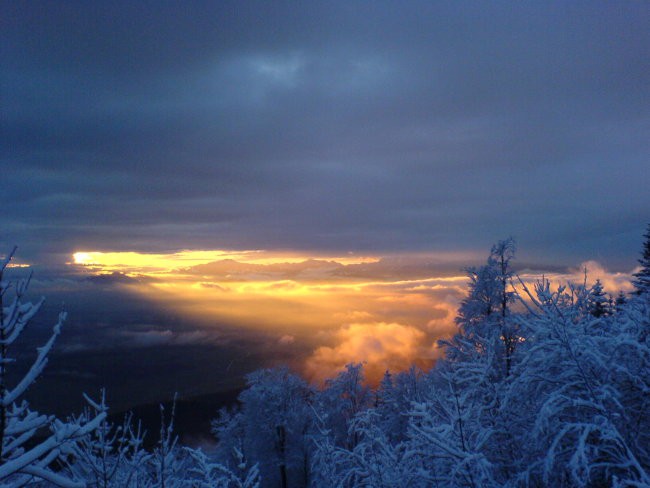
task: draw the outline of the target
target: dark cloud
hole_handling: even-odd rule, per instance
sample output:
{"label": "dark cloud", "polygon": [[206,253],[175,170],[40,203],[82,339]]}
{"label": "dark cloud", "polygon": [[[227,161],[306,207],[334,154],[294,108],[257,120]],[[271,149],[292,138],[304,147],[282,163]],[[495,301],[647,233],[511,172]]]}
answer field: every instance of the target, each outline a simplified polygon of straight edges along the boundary
{"label": "dark cloud", "polygon": [[114,272],[107,274],[103,274],[91,275],[84,278],[91,283],[102,285],[127,284],[134,284],[139,283],[137,279],[120,272]]}
{"label": "dark cloud", "polygon": [[638,251],[650,201],[646,178],[649,155],[650,8],[642,2],[614,3],[519,2],[490,4],[454,2],[293,3],[239,2],[2,2],[2,97],[3,233],[0,244],[21,243],[25,257],[83,249],[168,250],[183,248],[248,248],[387,251],[487,249],[494,240],[513,233],[531,258],[573,264],[590,257],[628,268]]}
{"label": "dark cloud", "polygon": [[[462,268],[468,264],[468,260],[476,260],[475,256],[462,256],[456,257],[424,255],[420,256],[405,256],[385,257],[372,262],[349,264],[343,264],[333,260],[311,259],[300,262],[262,264],[241,262],[231,259],[225,259],[178,270],[191,279],[198,277],[224,282],[235,281],[270,281],[295,280],[305,283],[321,282],[334,283],[338,281],[417,280],[435,277],[443,277],[463,275]],[[99,275],[94,278],[102,279],[113,275]],[[210,286],[207,282],[202,286]]]}

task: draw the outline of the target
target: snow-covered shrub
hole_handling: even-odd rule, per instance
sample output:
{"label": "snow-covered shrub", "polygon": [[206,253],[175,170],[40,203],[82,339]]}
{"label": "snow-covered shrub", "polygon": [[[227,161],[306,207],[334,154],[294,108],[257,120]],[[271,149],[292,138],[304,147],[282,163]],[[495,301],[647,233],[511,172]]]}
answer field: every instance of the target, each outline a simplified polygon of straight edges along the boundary
{"label": "snow-covered shrub", "polygon": [[241,475],[237,474],[221,463],[217,462],[210,458],[200,449],[187,449],[188,452],[192,459],[193,463],[192,467],[188,469],[188,475],[187,484],[195,488],[258,488],[260,484],[259,471],[256,464],[249,467],[244,457],[243,453],[239,450],[235,449],[234,456],[238,459],[237,470]]}

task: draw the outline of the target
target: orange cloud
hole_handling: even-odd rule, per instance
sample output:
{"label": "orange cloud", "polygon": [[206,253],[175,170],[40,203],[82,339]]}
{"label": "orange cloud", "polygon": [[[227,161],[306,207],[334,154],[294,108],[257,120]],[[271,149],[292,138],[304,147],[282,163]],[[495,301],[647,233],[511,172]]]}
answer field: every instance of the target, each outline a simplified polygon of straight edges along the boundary
{"label": "orange cloud", "polygon": [[[581,285],[585,282],[585,269],[586,271],[586,284],[588,288],[593,285],[598,278],[601,282],[605,291],[613,296],[617,295],[619,291],[626,293],[632,292],[634,288],[632,281],[634,270],[627,272],[610,272],[602,265],[596,261],[591,260],[582,263],[579,267],[570,270],[565,273],[555,273],[545,274],[544,278],[550,281],[552,287],[569,283]],[[538,274],[524,274],[520,276],[524,282],[531,284],[542,277]]]}
{"label": "orange cloud", "polygon": [[[459,303],[466,294],[467,278],[459,272],[453,273],[448,263],[440,268],[435,268],[443,259],[420,256],[381,258],[324,258],[312,256],[278,255],[257,251],[203,251],[178,253],[170,255],[142,255],[135,253],[78,253],[74,259],[86,273],[139,273],[148,280],[132,279],[122,285],[145,298],[193,319],[204,331],[218,331],[213,324],[263,332],[272,338],[269,346],[313,351],[304,364],[306,375],[317,381],[334,374],[350,362],[365,362],[368,378],[376,382],[387,369],[398,372],[415,363],[423,367],[430,365],[439,352],[435,345],[437,340],[452,336],[457,330],[454,321]],[[554,285],[583,280],[582,268],[588,267],[588,285],[600,278],[609,294],[631,290],[630,273],[610,273],[596,262],[590,261],[571,271],[545,275]],[[167,334],[150,334],[140,337],[143,342],[190,340]],[[539,274],[528,273],[520,277],[529,283],[541,278]]]}
{"label": "orange cloud", "polygon": [[576,275],[580,274],[579,280],[575,277],[573,281],[578,281],[582,282],[584,278],[583,271],[587,269],[587,277],[589,285],[593,284],[599,278],[605,290],[610,294],[615,295],[620,291],[627,292],[631,292],[634,288],[631,281],[632,277],[632,273],[611,272],[599,263],[595,261],[588,261],[581,264],[578,272],[574,273]]}
{"label": "orange cloud", "polygon": [[434,346],[427,340],[426,334],[417,328],[403,324],[379,322],[373,323],[350,324],[341,328],[334,334],[337,344],[332,347],[324,346],[318,347],[307,361],[305,369],[308,377],[313,381],[321,382],[325,379],[332,377],[339,371],[343,370],[347,363],[364,361],[366,377],[370,382],[376,384],[387,370],[398,371],[407,369],[414,363],[425,368],[433,363]]}

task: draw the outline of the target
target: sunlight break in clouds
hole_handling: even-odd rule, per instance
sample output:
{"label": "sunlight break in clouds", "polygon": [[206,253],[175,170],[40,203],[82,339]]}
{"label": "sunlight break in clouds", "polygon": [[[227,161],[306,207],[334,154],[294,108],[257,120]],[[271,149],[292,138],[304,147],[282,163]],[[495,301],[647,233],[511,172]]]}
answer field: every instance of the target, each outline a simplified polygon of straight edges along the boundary
{"label": "sunlight break in clouds", "polygon": [[[302,256],[290,253],[273,253],[265,251],[217,251],[185,251],[169,254],[78,252],[72,259],[82,272],[102,276],[108,273],[122,273],[133,277],[119,285],[151,302],[192,319],[196,323],[197,334],[178,338],[169,331],[134,334],[133,339],[150,345],[175,343],[179,340],[207,340],[222,327],[259,332],[269,341],[269,347],[295,347],[311,352],[304,361],[303,371],[308,378],[317,381],[333,376],[351,362],[365,362],[368,380],[377,382],[386,370],[402,370],[414,363],[422,367],[428,367],[440,353],[435,341],[452,336],[456,330],[454,320],[458,306],[466,293],[467,277],[460,271],[468,262],[468,257],[418,254],[380,258],[349,255],[344,257]],[[596,262],[590,261],[575,269],[544,275],[555,285],[569,281],[580,283],[584,280],[583,268],[588,267],[588,286],[599,278],[609,294],[631,290],[630,273],[610,273]],[[540,274],[524,273],[520,277],[529,284],[540,278]]]}

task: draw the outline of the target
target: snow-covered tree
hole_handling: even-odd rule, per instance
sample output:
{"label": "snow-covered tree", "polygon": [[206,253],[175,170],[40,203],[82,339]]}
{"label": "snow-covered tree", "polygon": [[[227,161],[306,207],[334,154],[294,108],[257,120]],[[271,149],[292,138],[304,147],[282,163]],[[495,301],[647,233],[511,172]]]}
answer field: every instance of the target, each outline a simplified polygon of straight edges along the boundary
{"label": "snow-covered tree", "polygon": [[356,415],[371,406],[373,402],[371,391],[365,382],[362,363],[352,364],[346,365],[346,369],[333,378],[326,381],[325,388],[317,394],[316,407],[327,428],[332,436],[335,445],[349,449],[353,449],[358,439],[356,433],[350,429],[351,423]]}
{"label": "snow-covered tree", "polygon": [[486,351],[493,346],[495,336],[498,336],[498,318],[496,313],[499,301],[498,285],[496,271],[493,266],[487,264],[477,268],[473,267],[466,270],[470,280],[468,294],[462,301],[455,321],[459,326],[463,341],[456,341],[455,347],[447,347],[448,356],[460,359],[465,354],[472,355],[475,350]]}
{"label": "snow-covered tree", "polygon": [[150,469],[151,486],[157,488],[181,488],[186,485],[185,480],[188,470],[191,464],[188,454],[178,445],[178,436],[174,431],[176,400],[176,395],[173,402],[169,419],[166,418],[164,405],[160,404],[160,415],[161,419],[159,437],[156,447],[154,448],[148,464]]}
{"label": "snow-covered tree", "polygon": [[599,317],[611,314],[611,302],[604,290],[603,285],[598,278],[592,287],[591,287],[589,295],[587,299],[588,301],[589,312],[595,317]]}
{"label": "snow-covered tree", "polygon": [[313,450],[311,437],[312,413],[311,401],[314,391],[298,376],[292,373],[286,367],[263,369],[248,375],[248,388],[241,393],[238,399],[240,407],[234,411],[222,410],[217,420],[213,422],[213,433],[217,436],[220,461],[241,479],[246,475],[241,470],[241,456],[243,455],[247,462],[257,466],[262,486],[307,486],[310,478],[311,455]]}
{"label": "snow-covered tree", "polygon": [[351,418],[347,423],[347,436],[336,435],[344,425],[331,420],[341,419],[338,402],[342,400],[344,404],[349,395],[340,393],[351,387],[359,398],[372,398],[359,390],[354,380],[361,371],[360,365],[349,365],[348,370],[337,377],[340,381],[333,390],[321,393],[330,401],[320,403],[316,417],[314,441],[316,448],[314,455],[312,486],[338,487],[342,486],[407,487],[429,486],[426,471],[421,466],[421,459],[408,443],[409,410],[413,401],[422,400],[426,388],[423,384],[423,373],[415,367],[396,375],[386,372],[374,396],[374,406],[365,401],[357,403]]}
{"label": "snow-covered tree", "polygon": [[638,294],[650,294],[650,223],[648,226],[646,233],[644,234],[645,240],[642,253],[642,257],[638,260],[642,268],[638,272],[634,274],[635,278],[634,283]]}
{"label": "snow-covered tree", "polygon": [[628,300],[624,292],[623,291],[619,291],[619,293],[616,298],[614,304],[614,308],[616,312],[617,312],[621,311],[624,307]]}
{"label": "snow-covered tree", "polygon": [[596,318],[584,312],[579,305],[584,297],[571,298],[564,286],[552,291],[547,280],[538,283],[526,302],[530,312],[517,317],[525,340],[502,408],[513,421],[512,430],[519,456],[512,482],[526,486],[645,486],[649,484],[647,436],[639,443],[639,430],[647,429],[648,421],[638,414],[638,409],[647,409],[650,390],[650,350],[647,343],[639,340],[637,325],[648,319],[637,314],[631,322],[624,312],[605,318]]}
{"label": "snow-covered tree", "polygon": [[470,280],[468,294],[461,304],[456,322],[460,329],[460,335],[444,343],[448,357],[462,359],[465,354],[472,356],[476,350],[491,354],[496,362],[494,374],[508,376],[510,373],[513,353],[518,340],[516,325],[510,318],[510,305],[514,298],[514,290],[511,285],[513,274],[511,262],[515,254],[515,243],[511,237],[494,245],[485,265],[477,268],[468,268],[467,272]]}
{"label": "snow-covered tree", "polygon": [[[66,422],[30,410],[24,395],[42,372],[47,363],[47,357],[52,348],[66,317],[65,313],[60,314],[46,343],[37,350],[36,357],[27,372],[16,381],[10,383],[8,369],[15,360],[10,355],[14,344],[30,321],[40,309],[43,299],[35,303],[24,301],[30,278],[13,283],[4,279],[5,272],[15,252],[15,247],[0,264],[0,486],[17,487],[43,480],[60,487],[78,487],[85,486],[84,482],[54,469],[55,464],[64,462],[67,455],[73,453],[78,441],[94,431],[104,419],[106,414],[101,412],[91,418],[75,419]],[[13,287],[15,297],[9,299],[9,292]]]}
{"label": "snow-covered tree", "polygon": [[389,441],[395,445],[406,439],[409,420],[408,413],[411,408],[411,403],[415,401],[423,401],[425,393],[424,373],[413,365],[409,370],[395,374],[387,372],[383,378],[376,393],[377,398],[375,410],[377,415],[376,420]]}
{"label": "snow-covered tree", "polygon": [[428,486],[454,487],[459,486],[479,487],[495,485],[496,468],[486,453],[493,454],[489,443],[494,432],[495,410],[498,406],[498,385],[492,381],[492,361],[489,355],[476,351],[475,355],[459,361],[441,361],[429,373],[424,401],[414,402],[409,414],[410,450],[416,452],[421,460],[422,468],[427,474]]}
{"label": "snow-covered tree", "polygon": [[376,408],[370,408],[358,413],[353,420],[350,427],[355,433],[358,440],[355,446],[351,449],[333,446],[330,439],[319,446],[318,456],[322,456],[317,482],[314,486],[349,487],[363,486],[383,488],[414,487],[430,486],[429,480],[421,466],[421,460],[416,451],[411,450],[406,442],[392,442],[381,426],[381,418]]}
{"label": "snow-covered tree", "polygon": [[[248,464],[246,456],[244,454],[244,444],[246,440],[246,418],[237,405],[231,408],[222,407],[218,413],[217,418],[213,419],[211,423],[211,432],[217,440],[217,445],[215,451],[216,458],[227,468],[241,478],[245,477],[245,473],[242,468],[246,468]],[[255,469],[259,472],[257,464]]]}
{"label": "snow-covered tree", "polygon": [[490,256],[488,260],[488,264],[496,269],[496,278],[498,285],[499,319],[499,323],[501,338],[504,346],[505,362],[505,375],[509,377],[511,369],[512,358],[518,339],[517,331],[514,322],[509,319],[510,312],[509,305],[514,299],[515,294],[514,290],[510,290],[513,273],[511,262],[515,255],[515,240],[511,237],[505,240],[500,241],[492,248]]}

